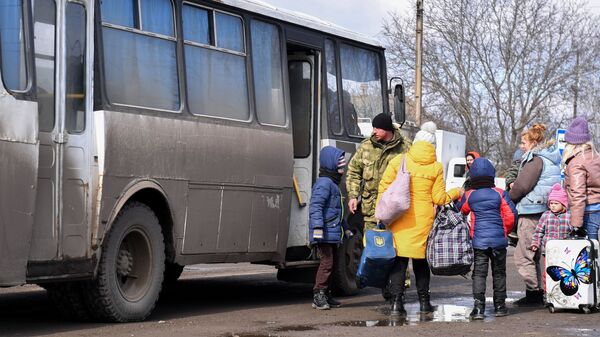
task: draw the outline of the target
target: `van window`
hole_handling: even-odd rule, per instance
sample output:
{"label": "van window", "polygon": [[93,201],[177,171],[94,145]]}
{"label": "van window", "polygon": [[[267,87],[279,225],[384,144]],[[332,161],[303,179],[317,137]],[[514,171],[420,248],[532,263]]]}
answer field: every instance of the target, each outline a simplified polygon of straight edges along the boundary
{"label": "van window", "polygon": [[325,49],[327,92],[327,108],[328,124],[329,128],[333,134],[340,135],[342,132],[342,125],[340,115],[338,95],[338,83],[337,64],[335,48],[333,41],[329,40],[325,40]]}
{"label": "van window", "polygon": [[464,164],[456,164],[454,167],[454,172],[453,176],[456,178],[464,177],[466,170],[466,165]]}

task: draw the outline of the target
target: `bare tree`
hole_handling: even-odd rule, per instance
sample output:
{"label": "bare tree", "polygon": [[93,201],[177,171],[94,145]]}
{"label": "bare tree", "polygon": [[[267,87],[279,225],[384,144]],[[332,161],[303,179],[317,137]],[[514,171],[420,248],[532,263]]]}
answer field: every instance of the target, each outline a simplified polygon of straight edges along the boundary
{"label": "bare tree", "polygon": [[[575,63],[578,55],[577,67],[580,84],[598,76],[599,49],[597,20],[585,11],[584,3],[553,0],[430,0],[425,3],[423,79],[424,83],[423,110],[425,118],[433,120],[441,127],[463,133],[467,136],[467,146],[498,162],[500,171],[508,166],[524,128],[536,122],[543,122],[552,128],[571,115],[573,88],[576,81]],[[401,74],[410,83],[414,77],[414,12],[403,14],[392,14],[384,26],[384,33],[387,39],[390,70],[394,75]]]}

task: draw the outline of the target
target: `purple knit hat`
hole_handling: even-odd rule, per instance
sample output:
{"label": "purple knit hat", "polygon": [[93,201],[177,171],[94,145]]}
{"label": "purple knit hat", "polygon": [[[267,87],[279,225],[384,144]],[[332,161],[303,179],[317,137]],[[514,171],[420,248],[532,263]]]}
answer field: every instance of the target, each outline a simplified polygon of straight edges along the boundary
{"label": "purple knit hat", "polygon": [[570,144],[583,144],[590,141],[591,137],[589,131],[588,124],[587,120],[583,117],[576,117],[571,123],[566,131],[565,136],[565,141]]}

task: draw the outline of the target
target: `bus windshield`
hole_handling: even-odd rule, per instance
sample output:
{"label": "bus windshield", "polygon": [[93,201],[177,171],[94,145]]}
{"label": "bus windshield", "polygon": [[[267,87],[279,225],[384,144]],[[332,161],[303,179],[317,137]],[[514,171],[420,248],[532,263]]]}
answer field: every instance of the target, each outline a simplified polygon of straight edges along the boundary
{"label": "bus windshield", "polygon": [[383,104],[379,58],[377,53],[368,50],[344,44],[341,44],[340,53],[342,76],[342,85],[343,93],[342,100],[345,125],[349,135],[354,136],[369,137],[372,130],[371,127],[371,120],[378,114],[383,112]]}

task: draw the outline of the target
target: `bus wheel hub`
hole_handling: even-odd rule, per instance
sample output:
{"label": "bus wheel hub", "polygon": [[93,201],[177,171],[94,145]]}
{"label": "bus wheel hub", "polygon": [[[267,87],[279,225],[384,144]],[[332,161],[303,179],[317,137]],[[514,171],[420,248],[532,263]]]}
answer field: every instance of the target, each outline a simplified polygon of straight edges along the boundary
{"label": "bus wheel hub", "polygon": [[122,249],[119,252],[117,260],[117,275],[120,277],[128,277],[130,274],[132,270],[133,262],[133,257],[131,253],[127,250]]}

